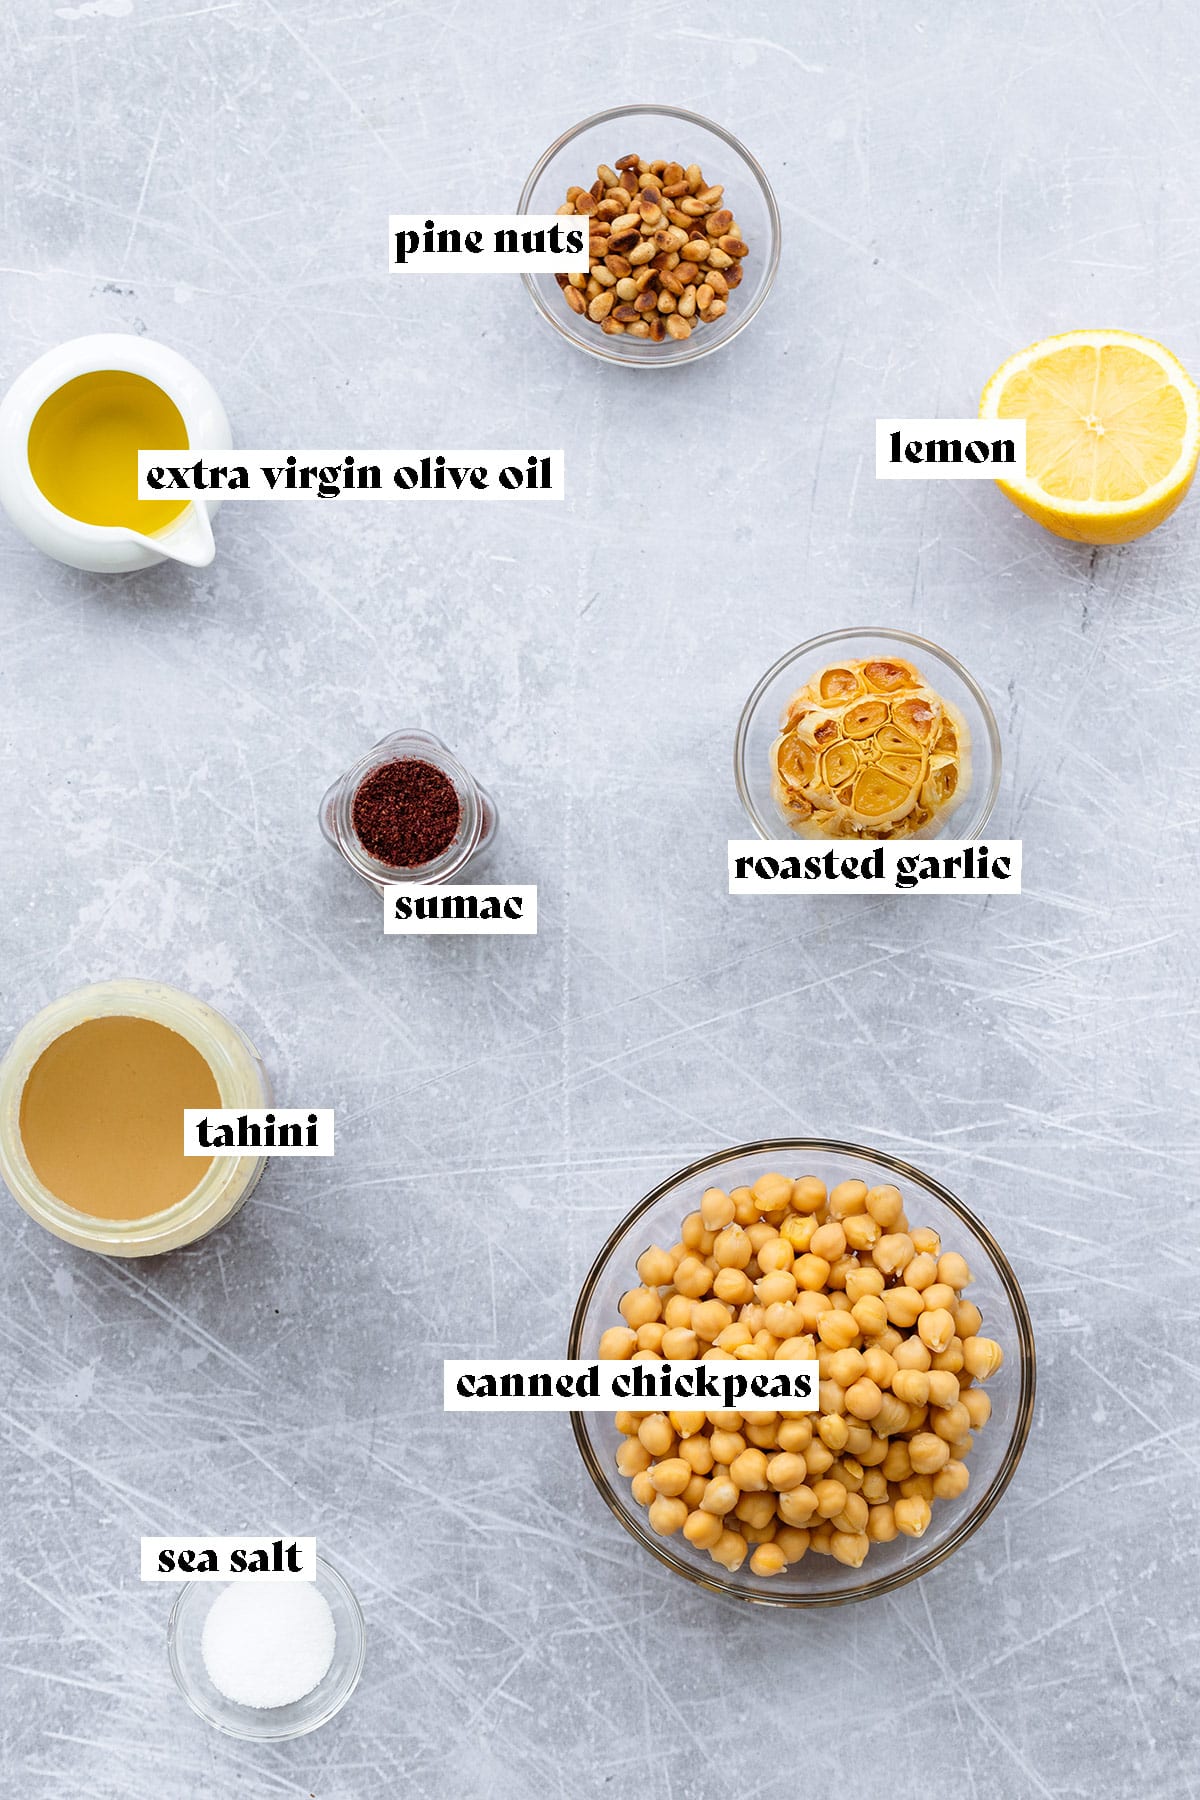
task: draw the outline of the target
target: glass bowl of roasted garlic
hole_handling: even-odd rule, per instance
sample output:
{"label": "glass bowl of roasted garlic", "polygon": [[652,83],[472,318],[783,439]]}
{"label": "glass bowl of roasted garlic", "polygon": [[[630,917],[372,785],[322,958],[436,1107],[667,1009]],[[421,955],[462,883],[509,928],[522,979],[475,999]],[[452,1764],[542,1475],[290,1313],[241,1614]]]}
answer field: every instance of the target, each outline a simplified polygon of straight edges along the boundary
{"label": "glass bowl of roasted garlic", "polygon": [[1001,763],[1000,740],[991,706],[978,683],[952,654],[920,636],[894,629],[856,628],[819,636],[787,652],[759,679],[742,712],[735,741],[735,776],[740,797],[757,834],[764,839],[796,837],[827,840],[976,839],[982,834],[997,797]]}
{"label": "glass bowl of roasted garlic", "polygon": [[885,1594],[942,1563],[984,1523],[1015,1473],[1032,1422],[1036,1357],[1029,1314],[1015,1272],[988,1228],[936,1179],[879,1150],[824,1139],[774,1139],[725,1149],[665,1178],[612,1232],[584,1282],[572,1321],[568,1357],[634,1363],[686,1362],[712,1363],[714,1382],[735,1371],[764,1380],[799,1359],[820,1365],[816,1404],[800,1408],[762,1398],[734,1409],[571,1413],[575,1439],[591,1478],[624,1530],[669,1569],[712,1592],[767,1604],[811,1608]]}

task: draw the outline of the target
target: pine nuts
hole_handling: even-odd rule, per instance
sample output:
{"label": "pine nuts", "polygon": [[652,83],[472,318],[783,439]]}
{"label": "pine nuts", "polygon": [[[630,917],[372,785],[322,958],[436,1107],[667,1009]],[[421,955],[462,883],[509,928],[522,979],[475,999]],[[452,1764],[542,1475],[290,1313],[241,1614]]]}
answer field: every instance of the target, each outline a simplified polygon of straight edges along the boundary
{"label": "pine nuts", "polygon": [[742,258],[749,253],[721,185],[708,185],[698,165],[643,158],[632,152],[611,165],[599,164],[591,187],[569,186],[559,213],[589,217],[590,273],[557,277],[569,309],[599,325],[606,334],[647,338],[652,342],[685,341],[701,323],[715,323],[727,310],[727,295],[742,281]]}

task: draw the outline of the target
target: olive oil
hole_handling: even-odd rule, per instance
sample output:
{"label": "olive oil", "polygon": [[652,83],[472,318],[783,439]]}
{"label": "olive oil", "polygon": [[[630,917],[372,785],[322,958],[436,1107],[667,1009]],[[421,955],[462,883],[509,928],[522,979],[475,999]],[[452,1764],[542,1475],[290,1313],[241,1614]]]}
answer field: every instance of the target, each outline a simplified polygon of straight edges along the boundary
{"label": "olive oil", "polygon": [[100,370],[76,377],[57,390],[42,404],[29,430],[28,463],[37,486],[48,501],[61,512],[87,525],[123,527],[149,536],[173,524],[189,503],[186,499],[142,500],[137,497],[137,454],[139,450],[188,448],[187,429],[173,400],[150,379],[126,371]]}
{"label": "olive oil", "polygon": [[137,1220],[165,1210],[190,1194],[211,1165],[211,1158],[184,1157],[183,1109],[220,1106],[218,1083],[208,1062],[185,1037],[152,1019],[124,1015],[87,1019],[51,1042],[32,1067],[21,1095],[19,1129],[25,1152],[37,1178],[60,1202],[82,1213],[110,1220]]}

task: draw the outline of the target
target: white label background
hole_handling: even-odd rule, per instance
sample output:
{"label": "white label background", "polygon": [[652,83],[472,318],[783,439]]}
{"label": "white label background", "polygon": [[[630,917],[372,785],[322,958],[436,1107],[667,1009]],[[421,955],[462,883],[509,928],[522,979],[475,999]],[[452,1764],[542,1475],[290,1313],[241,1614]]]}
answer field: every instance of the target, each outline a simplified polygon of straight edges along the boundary
{"label": "white label background", "polygon": [[[319,1156],[330,1157],[334,1155],[334,1110],[327,1108],[291,1108],[272,1107],[268,1108],[184,1109],[184,1155],[191,1156],[235,1158]],[[258,1127],[260,1139],[266,1136],[268,1114],[273,1121],[276,1137],[281,1126],[300,1126],[301,1147],[239,1146],[216,1148],[199,1144],[198,1129],[201,1121],[207,1120],[209,1127],[228,1126],[237,1137],[241,1117]],[[305,1141],[313,1114],[316,1120],[317,1147],[309,1147]]]}
{"label": "white label background", "polygon": [[[601,1413],[622,1410],[645,1413],[675,1409],[702,1411],[737,1410],[742,1402],[751,1410],[817,1411],[819,1403],[819,1364],[814,1360],[738,1362],[734,1360],[650,1362],[626,1360],[527,1360],[445,1361],[443,1365],[443,1410],[457,1412],[578,1412]],[[595,1396],[553,1393],[548,1396],[482,1398],[460,1394],[457,1383],[461,1377],[548,1377],[552,1387],[560,1379],[574,1384],[595,1370],[597,1391]],[[718,1397],[698,1395],[691,1391],[639,1398],[618,1391],[638,1369],[647,1371],[660,1381],[669,1368],[673,1384],[691,1382],[694,1387],[699,1371],[723,1390]],[[795,1381],[807,1375],[810,1389],[808,1396],[770,1397],[769,1383],[784,1372]],[[756,1394],[750,1385],[757,1376],[769,1386]],[[743,1384],[725,1397],[725,1382]]]}
{"label": "white label background", "polygon": [[[785,840],[730,840],[728,844],[728,893],[797,896],[834,892],[847,897],[872,898],[884,893],[956,896],[1021,893],[1022,840],[960,840],[838,841],[792,838]],[[823,861],[832,849],[836,857],[866,858],[881,852],[883,877],[816,874],[784,878],[751,873],[738,879],[735,873],[739,857],[770,859],[782,864],[793,859]],[[932,859],[938,861],[971,851],[977,855],[987,847],[989,874],[968,878],[961,873],[914,880],[913,886],[898,884],[909,877],[903,871],[917,871]],[[991,872],[997,858],[1009,858],[1010,873],[1006,879]]]}
{"label": "white label background", "polygon": [[[529,273],[587,273],[590,267],[589,218],[581,215],[442,215],[427,213],[389,216],[388,265],[391,272],[400,274]],[[415,232],[423,242],[426,223],[432,221],[435,230],[456,229],[463,240],[472,230],[481,234],[481,250],[429,251],[418,249],[401,262],[396,259],[396,232]],[[524,232],[541,230],[548,235],[556,226],[562,239],[570,229],[581,229],[582,245],[578,251],[498,251],[494,248],[497,231],[516,231],[519,244]]]}
{"label": "white label background", "polygon": [[[496,886],[485,884],[424,885],[413,883],[394,883],[384,887],[384,932],[391,935],[537,935],[537,885]],[[521,899],[523,915],[519,918],[473,919],[468,918],[404,919],[396,917],[397,900],[439,899],[444,896],[466,900],[472,897],[477,901],[493,898],[502,904],[508,899]]]}
{"label": "white label background", "polygon": [[[317,1562],[316,1538],[275,1533],[268,1536],[223,1537],[142,1537],[140,1544],[140,1579],[145,1582],[231,1581],[292,1582],[315,1579]],[[294,1543],[298,1548],[301,1571],[295,1574],[288,1572],[273,1573],[230,1572],[229,1559],[235,1548],[248,1552],[261,1550],[271,1557],[274,1543],[281,1537],[286,1548]],[[158,1555],[163,1550],[172,1550],[178,1556],[179,1551],[215,1551],[220,1568],[214,1572],[161,1572],[158,1567]]]}
{"label": "white label background", "polygon": [[[999,477],[1024,478],[1026,465],[1026,421],[1022,419],[987,420],[975,419],[880,419],[876,421],[876,478],[883,480],[994,480]],[[978,463],[968,461],[965,456],[960,462],[893,463],[891,459],[891,436],[900,431],[902,445],[916,439],[923,446],[930,441],[958,440],[963,447],[968,443],[995,443],[1010,439],[1014,445],[1015,460],[1011,463],[988,460]]]}
{"label": "white label background", "polygon": [[[338,449],[297,449],[294,445],[281,449],[236,448],[211,455],[170,449],[138,451],[138,498],[164,501],[184,495],[219,494],[228,500],[318,502],[327,506],[350,501],[553,501],[564,499],[565,460],[563,450],[447,450],[435,445],[421,449],[365,449],[344,445]],[[380,472],[379,488],[348,486],[323,497],[316,486],[288,488],[280,482],[273,487],[262,470],[285,468],[288,457],[295,457],[298,468],[331,468],[341,472],[349,455],[357,468],[376,465]],[[393,475],[400,468],[419,472],[423,458],[445,458],[445,488],[401,487]],[[500,478],[505,469],[517,469],[525,476],[530,455],[549,461],[549,488],[505,487]],[[198,462],[206,469],[223,466],[228,473],[223,483],[192,487],[190,473]],[[147,471],[179,469],[188,481],[186,486],[147,487]],[[468,479],[458,488],[448,470],[453,467],[463,470],[482,470],[483,487],[475,487]],[[228,486],[234,470],[245,469],[247,486]]]}

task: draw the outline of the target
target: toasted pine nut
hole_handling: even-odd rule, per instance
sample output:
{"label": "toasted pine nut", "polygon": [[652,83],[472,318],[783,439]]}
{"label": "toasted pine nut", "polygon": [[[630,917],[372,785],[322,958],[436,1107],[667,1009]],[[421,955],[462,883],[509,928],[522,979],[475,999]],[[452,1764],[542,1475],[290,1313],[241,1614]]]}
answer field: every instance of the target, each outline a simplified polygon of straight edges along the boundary
{"label": "toasted pine nut", "polygon": [[710,282],[705,282],[697,288],[695,298],[696,303],[702,311],[710,305],[715,296],[714,290]]}
{"label": "toasted pine nut", "polygon": [[614,305],[614,296],[608,292],[602,292],[591,301],[588,307],[588,316],[594,321],[598,322],[606,318]]}
{"label": "toasted pine nut", "polygon": [[628,255],[628,259],[632,265],[639,265],[649,261],[655,254],[655,247],[652,240],[643,240],[627,252],[622,252]]}
{"label": "toasted pine nut", "polygon": [[616,185],[618,178],[617,171],[603,163],[597,167],[597,175],[606,188]]}
{"label": "toasted pine nut", "polygon": [[677,309],[678,314],[681,318],[690,319],[697,310],[697,290],[693,288],[686,288],[678,302]]}
{"label": "toasted pine nut", "polygon": [[688,320],[675,315],[667,318],[665,324],[667,333],[672,337],[678,340],[684,340],[691,336],[692,327]]}

